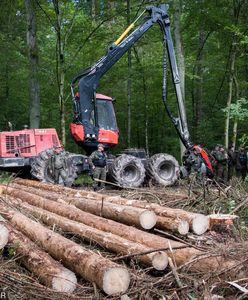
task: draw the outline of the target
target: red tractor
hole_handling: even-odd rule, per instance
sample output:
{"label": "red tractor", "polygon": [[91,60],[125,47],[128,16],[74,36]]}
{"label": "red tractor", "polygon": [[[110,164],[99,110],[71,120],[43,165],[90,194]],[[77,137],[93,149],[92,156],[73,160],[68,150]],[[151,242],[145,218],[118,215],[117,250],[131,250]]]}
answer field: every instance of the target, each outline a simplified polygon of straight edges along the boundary
{"label": "red tractor", "polygon": [[[180,82],[170,30],[170,23],[168,15],[168,5],[156,6],[147,6],[143,12],[108,49],[107,54],[101,58],[93,65],[74,78],[71,83],[71,89],[74,111],[74,117],[70,129],[75,142],[84,149],[87,155],[93,152],[99,143],[103,144],[106,150],[118,144],[119,135],[112,98],[98,93],[97,88],[101,78],[131,47],[137,41],[155,24],[159,24],[163,35],[164,50],[162,98],[166,111],[174,126],[179,137],[186,148],[186,154],[181,172],[185,177],[192,167],[199,172],[203,173],[210,177],[213,175],[212,167],[205,151],[190,142],[184,104],[180,87]],[[31,168],[31,175],[40,180],[71,185],[78,173],[90,170],[87,156],[56,150],[61,145],[54,129],[35,129],[13,132],[2,132],[0,138],[1,145],[0,160],[0,167],[7,170],[20,169],[26,166]],[[149,159],[143,149],[127,149],[117,157],[110,156],[108,160],[108,171],[109,179],[121,186],[130,187],[137,187],[143,184],[145,177],[150,178],[154,181],[165,186],[173,184],[179,176],[179,164],[173,156],[163,153],[155,154]],[[175,118],[172,114],[168,103],[166,87],[167,55],[176,94],[179,116]],[[65,170],[62,177],[56,176],[56,163],[58,159]],[[144,17],[139,26],[130,33],[136,23],[146,11],[149,15]]]}

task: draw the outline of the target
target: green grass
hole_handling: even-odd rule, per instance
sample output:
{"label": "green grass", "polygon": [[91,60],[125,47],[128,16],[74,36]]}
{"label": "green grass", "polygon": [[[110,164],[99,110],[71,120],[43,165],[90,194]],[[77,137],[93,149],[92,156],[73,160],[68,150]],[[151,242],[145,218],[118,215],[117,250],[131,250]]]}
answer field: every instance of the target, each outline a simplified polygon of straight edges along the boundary
{"label": "green grass", "polygon": [[5,183],[9,182],[9,181],[11,177],[11,173],[3,172],[5,171],[0,171],[0,183]]}
{"label": "green grass", "polygon": [[92,185],[93,181],[91,177],[89,175],[83,174],[81,175],[79,175],[75,182],[76,185],[81,185],[85,186],[85,185],[89,186],[87,185]]}

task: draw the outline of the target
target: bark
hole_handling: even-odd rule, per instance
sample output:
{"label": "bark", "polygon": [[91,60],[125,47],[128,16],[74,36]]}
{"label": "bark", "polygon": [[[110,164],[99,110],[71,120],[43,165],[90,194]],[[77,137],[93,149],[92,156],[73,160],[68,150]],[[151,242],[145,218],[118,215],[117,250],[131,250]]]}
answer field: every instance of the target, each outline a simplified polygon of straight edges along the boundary
{"label": "bark", "polygon": [[144,110],[145,118],[145,147],[147,156],[149,157],[149,139],[148,128],[149,124],[148,119],[149,106],[147,98],[147,84],[146,80],[145,71],[143,66],[140,60],[138,52],[135,47],[134,45],[133,47],[134,53],[137,61],[140,67],[140,74],[141,72],[143,90],[144,104],[145,112]]}
{"label": "bark", "polygon": [[36,35],[36,25],[35,4],[35,0],[25,0],[26,13],[27,17],[27,40],[28,54],[30,70],[30,111],[29,115],[30,123],[30,128],[39,128],[40,120],[40,89],[38,75],[38,51]]}
{"label": "bark", "polygon": [[155,227],[159,229],[165,230],[169,230],[173,232],[179,233],[180,235],[184,235],[188,234],[189,230],[189,224],[187,221],[173,218],[165,217],[158,216],[156,225]]}
{"label": "bark", "polygon": [[[95,242],[104,248],[118,254],[124,255],[131,254],[143,253],[148,252],[153,250],[152,248],[136,243],[120,237],[109,232],[105,232],[91,227],[75,221],[69,220],[56,214],[52,213],[40,208],[38,208],[10,198],[8,198],[8,201],[24,209],[43,222],[48,225],[53,226],[55,225],[62,229],[63,231],[75,234],[85,239],[89,242]],[[158,270],[163,270],[167,267],[168,263],[168,258],[166,253],[160,251],[144,255],[138,256],[137,260],[147,266],[153,267]]]}
{"label": "bark", "polygon": [[[154,249],[164,249],[169,257],[173,258],[178,266],[186,264],[188,269],[192,271],[203,272],[212,272],[224,270],[230,268],[234,269],[238,262],[231,260],[220,255],[214,257],[196,249],[188,247],[181,243],[157,236],[153,234],[142,231],[138,229],[115,222],[114,221],[101,218],[82,211],[74,207],[48,200],[38,196],[26,195],[24,201],[60,215],[72,220],[74,220],[106,232],[110,232],[132,241],[138,242]],[[2,187],[1,191],[3,192],[10,191],[10,188],[7,189]],[[20,195],[20,191],[17,191],[17,197],[21,198]],[[172,248],[172,251],[166,250]]]}
{"label": "bark", "polygon": [[11,224],[13,226],[19,230],[29,238],[40,245],[52,256],[56,259],[62,261],[62,263],[77,274],[82,276],[85,279],[96,284],[100,288],[107,294],[110,295],[117,293],[125,292],[129,285],[130,277],[126,269],[95,253],[82,247],[57,233],[54,232],[46,228],[40,224],[30,219],[18,212],[8,209],[2,205],[0,205],[0,210],[5,213],[5,217]]}
{"label": "bark", "polygon": [[5,224],[1,223],[0,224],[0,250],[4,248],[8,242],[9,235],[9,231]]}
{"label": "bark", "polygon": [[156,216],[154,212],[146,209],[143,209],[121,205],[105,202],[95,201],[91,199],[87,199],[83,198],[80,199],[76,198],[70,198],[68,202],[64,197],[63,201],[74,205],[78,208],[84,211],[109,219],[129,225],[134,226],[140,227],[144,229],[150,229],[154,227],[156,223]]}
{"label": "bark", "polygon": [[56,23],[55,27],[57,39],[56,52],[56,61],[57,65],[56,69],[57,75],[57,80],[59,95],[60,118],[61,140],[64,147],[66,144],[65,117],[64,89],[65,81],[65,55],[64,51],[65,47],[62,36],[62,18],[59,5],[59,1],[57,0],[53,0],[53,4],[56,17]]}
{"label": "bark", "polygon": [[236,57],[236,53],[237,51],[236,46],[234,41],[231,46],[230,53],[230,66],[229,75],[228,90],[228,94],[226,107],[227,109],[227,113],[225,121],[225,128],[224,133],[225,143],[225,147],[228,148],[229,144],[229,133],[230,115],[230,108],[232,100],[233,92],[233,80]]}
{"label": "bark", "polygon": [[195,64],[193,73],[196,78],[193,79],[193,95],[194,117],[194,140],[199,143],[201,138],[199,133],[202,117],[203,109],[202,105],[203,103],[203,85],[204,63],[204,50],[203,52],[204,45],[206,41],[206,33],[204,27],[204,22],[201,26],[199,33],[198,46],[198,51]]}
{"label": "bark", "polygon": [[45,252],[42,250],[34,243],[26,237],[21,233],[17,231],[11,226],[7,225],[9,232],[9,246],[14,249],[16,255],[18,255],[22,264],[32,273],[35,274],[44,285],[58,291],[62,292],[71,293],[75,290],[77,283],[77,279],[74,273],[64,267]]}
{"label": "bark", "polygon": [[239,217],[237,215],[225,214],[211,214],[213,215],[209,215],[209,221],[210,225],[209,226],[211,230],[214,225],[228,225],[226,226],[237,224],[239,220]]}
{"label": "bark", "polygon": [[[34,181],[19,179],[14,181],[27,187],[32,187],[41,188],[50,192],[51,193],[43,193],[41,189],[40,191],[32,189],[32,192],[41,196],[44,196],[50,199],[54,200],[59,196],[53,193],[54,192],[61,193],[62,191],[66,194],[60,196],[61,199],[71,200],[72,196],[74,202],[79,201],[78,198],[87,198],[93,200],[104,201],[104,203],[109,202],[121,205],[127,205],[141,208],[146,209],[153,210],[158,216],[165,217],[164,222],[160,221],[160,224],[158,228],[164,229],[175,230],[179,232],[179,226],[176,230],[176,225],[170,224],[171,218],[177,223],[184,228],[183,232],[187,226],[185,222],[188,222],[190,230],[199,235],[203,234],[208,230],[209,226],[208,217],[203,215],[189,212],[179,209],[174,209],[167,207],[163,207],[156,204],[151,204],[141,201],[133,200],[129,200],[116,196],[113,197],[93,192],[81,190],[75,190],[68,188],[64,187],[60,187],[49,184]],[[180,225],[180,221],[184,223]],[[166,229],[166,224],[168,225]],[[183,195],[179,195],[183,197]]]}
{"label": "bark", "polygon": [[[179,232],[178,227],[180,225],[180,221],[183,221],[188,223],[190,229],[195,233],[199,235],[202,234],[208,230],[208,217],[200,214],[191,213],[184,210],[161,206],[157,204],[146,203],[146,202],[135,200],[129,200],[122,198],[118,196],[117,197],[105,197],[104,200],[112,203],[116,203],[124,205],[130,205],[136,207],[140,207],[140,208],[153,210],[158,216],[163,217],[157,221],[161,229],[163,225],[164,227],[163,229],[175,230]],[[181,226],[188,226],[181,224]]]}
{"label": "bark", "polygon": [[[224,138],[225,136],[225,147],[228,148],[229,144],[229,136],[230,116],[230,106],[232,101],[233,93],[233,84],[235,79],[235,75],[234,71],[235,71],[236,58],[238,50],[237,42],[237,34],[233,32],[232,43],[230,47],[230,59],[229,64],[230,62],[229,76],[228,89],[227,106],[226,104],[227,109],[227,113],[225,123]],[[234,26],[239,26],[239,20],[241,8],[244,3],[245,2],[239,1],[233,1],[233,20]],[[237,121],[235,125],[234,123],[234,130],[237,125]]]}
{"label": "bark", "polygon": [[[71,204],[84,211],[106,218],[129,225],[134,226],[140,227],[144,229],[149,229],[153,228],[156,224],[157,217],[154,212],[146,209],[138,208],[131,208],[128,206],[114,204],[106,202],[94,201],[90,199],[83,198],[63,197],[62,201]],[[18,197],[18,193],[15,193],[15,196]],[[22,191],[19,192],[22,194]]]}
{"label": "bark", "polygon": [[[238,123],[238,119],[236,116],[234,119],[233,130],[232,145],[234,148],[234,150],[236,146],[237,134]],[[237,77],[237,76],[238,75],[234,74],[233,78],[235,86],[235,92],[236,100],[237,102],[240,97],[240,90],[239,83]]]}
{"label": "bark", "polygon": [[71,205],[56,202],[57,198],[52,201],[42,197],[30,194],[30,193],[15,189],[1,185],[0,188],[0,193],[4,193],[16,198],[20,199],[28,203],[65,217],[71,220],[77,221],[92,227],[103,231],[110,232],[117,235],[127,239],[147,246],[156,249],[165,248],[169,248],[169,241],[173,249],[174,248],[181,248],[186,246],[184,244],[160,237],[120,223],[97,216],[91,214],[83,211]]}

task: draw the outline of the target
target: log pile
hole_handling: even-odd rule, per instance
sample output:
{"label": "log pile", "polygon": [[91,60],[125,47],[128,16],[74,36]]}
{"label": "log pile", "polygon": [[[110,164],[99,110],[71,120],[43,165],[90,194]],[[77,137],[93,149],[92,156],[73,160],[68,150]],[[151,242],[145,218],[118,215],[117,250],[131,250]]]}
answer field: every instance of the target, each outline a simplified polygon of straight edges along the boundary
{"label": "log pile", "polygon": [[[75,274],[96,285],[108,295],[124,293],[128,290],[131,272],[129,268],[99,254],[99,251],[90,250],[84,245],[93,243],[125,259],[131,257],[142,266],[151,268],[161,271],[168,270],[168,260],[172,269],[186,265],[188,270],[195,272],[213,272],[217,270],[231,269],[235,268],[238,262],[221,255],[209,255],[204,251],[173,239],[168,239],[154,233],[143,231],[152,227],[161,228],[186,235],[189,229],[198,234],[205,232],[208,225],[208,217],[203,215],[190,213],[183,210],[167,208],[153,204],[95,193],[26,180],[19,180],[7,186],[0,184],[0,194],[6,201],[0,203],[0,249],[8,243],[11,245],[16,244],[16,253],[20,255],[22,264],[37,276],[44,285],[59,291],[72,293],[76,285],[76,279]],[[68,234],[76,235],[84,244],[79,244],[69,239]],[[204,226],[195,225],[197,221],[204,224]]]}

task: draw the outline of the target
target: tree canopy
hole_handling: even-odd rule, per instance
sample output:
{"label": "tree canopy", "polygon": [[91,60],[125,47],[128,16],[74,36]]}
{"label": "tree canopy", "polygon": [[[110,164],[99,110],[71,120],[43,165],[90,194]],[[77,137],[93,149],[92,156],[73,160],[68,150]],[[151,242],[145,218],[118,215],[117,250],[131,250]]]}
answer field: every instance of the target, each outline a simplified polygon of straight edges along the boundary
{"label": "tree canopy", "polygon": [[[0,55],[0,130],[7,130],[8,121],[12,122],[14,129],[18,129],[29,122],[32,93],[30,93],[30,81],[33,77],[30,68],[30,55],[37,59],[37,78],[39,85],[40,117],[40,127],[55,127],[61,135],[65,135],[66,147],[75,153],[80,151],[70,137],[69,124],[72,120],[73,114],[69,85],[72,78],[85,68],[91,65],[104,55],[107,48],[127,28],[127,20],[134,20],[147,5],[159,5],[162,1],[153,1],[135,0],[131,1],[95,0],[31,0],[27,1],[13,0],[1,0],[0,5],[0,38],[1,42]],[[237,144],[246,139],[248,128],[247,102],[248,86],[248,0],[208,0],[178,0],[176,4],[168,0],[172,34],[179,18],[180,28],[180,37],[185,65],[185,103],[192,142],[201,144],[210,149],[217,143],[224,143],[224,133],[232,140],[234,122],[238,122]],[[176,132],[165,112],[162,101],[163,39],[159,26],[155,25],[134,46],[129,54],[129,64],[127,53],[102,79],[97,91],[116,98],[115,108],[120,135],[120,142],[115,151],[120,151],[128,146],[148,148],[150,153],[167,152],[179,158],[180,148]],[[36,23],[36,45],[31,51],[27,41],[27,33],[31,26],[27,18],[28,11],[26,2],[31,2]],[[168,70],[168,99],[174,113],[178,112],[170,73]],[[227,117],[229,131],[225,130]],[[130,142],[127,138],[130,125]]]}

